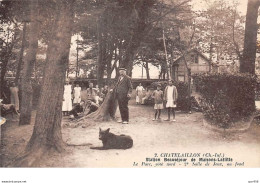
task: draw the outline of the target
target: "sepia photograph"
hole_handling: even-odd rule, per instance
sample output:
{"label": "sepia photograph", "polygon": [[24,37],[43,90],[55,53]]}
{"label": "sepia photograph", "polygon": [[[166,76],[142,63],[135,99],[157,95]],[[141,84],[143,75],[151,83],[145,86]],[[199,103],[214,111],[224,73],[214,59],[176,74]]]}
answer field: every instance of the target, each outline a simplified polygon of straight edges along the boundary
{"label": "sepia photograph", "polygon": [[[260,0],[0,0],[0,160],[0,171],[7,168],[139,168],[152,169],[156,168],[221,169],[260,168],[260,19]],[[254,179],[251,175],[246,182],[258,183],[259,179]],[[3,179],[0,174],[1,183],[12,181]],[[19,182],[26,183],[26,180],[12,180]]]}

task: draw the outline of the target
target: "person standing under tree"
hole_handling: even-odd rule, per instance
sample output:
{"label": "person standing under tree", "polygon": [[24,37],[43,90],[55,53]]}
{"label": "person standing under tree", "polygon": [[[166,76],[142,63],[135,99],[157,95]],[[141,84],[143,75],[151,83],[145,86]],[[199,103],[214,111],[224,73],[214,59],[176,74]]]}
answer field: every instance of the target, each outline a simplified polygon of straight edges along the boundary
{"label": "person standing under tree", "polygon": [[62,110],[64,114],[64,115],[68,115],[69,113],[72,109],[72,94],[71,96],[72,90],[72,86],[70,85],[68,80],[67,79],[64,87],[64,91],[63,100]]}
{"label": "person standing under tree", "polygon": [[139,86],[136,87],[136,104],[141,104],[142,103],[143,93],[145,89],[143,87],[141,83],[140,82]]}
{"label": "person standing under tree", "polygon": [[115,89],[115,96],[118,101],[119,108],[122,120],[117,121],[120,123],[127,124],[128,124],[129,120],[129,116],[128,101],[130,100],[133,87],[132,86],[131,78],[130,77],[126,75],[126,69],[124,68],[119,68],[119,73],[120,75],[116,84]]}
{"label": "person standing under tree", "polygon": [[79,87],[79,84],[76,84],[76,87],[74,87],[74,93],[73,91],[74,95],[74,98],[73,103],[75,104],[79,104],[81,101],[81,87]]}
{"label": "person standing under tree", "polygon": [[154,107],[155,111],[155,118],[152,120],[155,121],[156,119],[161,120],[160,116],[161,112],[161,109],[163,109],[163,91],[161,90],[161,86],[159,83],[157,86],[157,90],[154,91],[152,95],[152,96],[154,99],[154,103],[155,103]]}
{"label": "person standing under tree", "polygon": [[166,107],[168,110],[168,119],[164,120],[166,121],[170,121],[170,114],[172,111],[173,116],[173,120],[171,121],[175,122],[176,121],[175,118],[175,112],[176,104],[178,96],[177,88],[173,85],[173,81],[171,80],[168,81],[168,86],[166,86],[164,93],[164,99],[166,102]]}

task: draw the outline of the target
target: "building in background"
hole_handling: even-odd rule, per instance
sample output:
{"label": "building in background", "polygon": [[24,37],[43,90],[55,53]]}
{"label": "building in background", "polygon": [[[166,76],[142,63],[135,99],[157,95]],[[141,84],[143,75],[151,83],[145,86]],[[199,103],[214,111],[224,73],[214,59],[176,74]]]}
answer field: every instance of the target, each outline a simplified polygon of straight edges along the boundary
{"label": "building in background", "polygon": [[[218,68],[216,64],[210,61],[210,59],[206,56],[200,52],[196,49],[193,49],[186,54],[185,58],[189,67],[191,68],[191,75],[193,74],[207,72],[218,72]],[[187,82],[188,80],[188,74],[187,69],[185,63],[184,56],[181,56],[175,60],[172,64],[172,79],[178,81],[182,81]]]}

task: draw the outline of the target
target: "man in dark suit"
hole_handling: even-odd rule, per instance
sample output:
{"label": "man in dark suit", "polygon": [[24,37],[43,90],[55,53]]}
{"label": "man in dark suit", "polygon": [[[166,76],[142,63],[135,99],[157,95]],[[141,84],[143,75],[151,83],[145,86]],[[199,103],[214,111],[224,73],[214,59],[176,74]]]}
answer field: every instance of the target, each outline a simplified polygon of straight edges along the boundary
{"label": "man in dark suit", "polygon": [[130,77],[126,75],[126,69],[124,68],[119,68],[119,71],[120,75],[116,84],[115,88],[115,92],[116,98],[118,101],[119,108],[122,120],[118,121],[119,123],[128,124],[129,120],[129,115],[128,102],[131,97],[132,90],[133,88],[132,84],[131,79]]}

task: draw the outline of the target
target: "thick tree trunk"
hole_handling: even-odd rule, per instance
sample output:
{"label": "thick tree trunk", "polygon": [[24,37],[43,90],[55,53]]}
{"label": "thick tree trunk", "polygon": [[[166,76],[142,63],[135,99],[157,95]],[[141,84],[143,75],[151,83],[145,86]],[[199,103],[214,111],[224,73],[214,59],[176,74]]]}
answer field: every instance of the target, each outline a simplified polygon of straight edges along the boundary
{"label": "thick tree trunk", "polygon": [[100,87],[103,82],[104,73],[105,65],[105,53],[106,45],[105,41],[103,37],[102,25],[101,18],[98,21],[97,25],[98,39],[98,61],[97,78],[97,82]]}
{"label": "thick tree trunk", "polygon": [[[30,31],[29,46],[28,51],[25,57],[23,73],[21,89],[22,93],[21,107],[21,111],[19,125],[23,125],[30,124],[31,116],[32,99],[33,93],[31,82],[31,79],[33,68],[35,64],[37,51],[38,47],[38,43],[39,25],[37,18],[38,16],[38,2],[39,1],[35,0],[31,3],[31,16]],[[19,75],[18,69],[17,71],[17,75],[19,78],[18,73]],[[20,56],[21,57],[20,60],[21,60],[23,52]]]}
{"label": "thick tree trunk", "polygon": [[37,166],[37,162],[46,151],[50,149],[54,149],[60,152],[64,150],[65,144],[62,139],[61,128],[61,122],[62,116],[61,112],[66,69],[67,68],[70,46],[72,29],[73,13],[72,9],[73,7],[74,1],[70,0],[61,0],[55,1],[56,5],[56,13],[55,20],[51,32],[51,38],[48,45],[45,69],[44,77],[39,104],[38,107],[39,110],[36,115],[35,124],[32,136],[26,148],[27,153],[16,161],[14,165],[17,166]]}
{"label": "thick tree trunk", "polygon": [[[17,83],[20,77],[20,74],[23,60],[24,50],[26,39],[26,30],[27,26],[25,21],[23,24],[23,30],[22,39],[21,48],[19,56],[18,64],[16,73],[15,82]],[[36,18],[34,17],[33,17],[34,19]],[[33,11],[35,11],[34,9]]]}
{"label": "thick tree trunk", "polygon": [[130,77],[132,74],[132,70],[134,58],[136,54],[136,52],[140,45],[142,41],[145,36],[147,24],[146,26],[146,19],[148,14],[147,12],[148,10],[146,2],[141,0],[142,1],[139,1],[140,4],[138,10],[135,11],[138,13],[138,18],[136,26],[128,43],[127,46],[125,53],[125,57],[123,59],[122,63],[120,63],[120,67],[124,67],[127,68],[127,73]]}
{"label": "thick tree trunk", "polygon": [[117,106],[117,102],[115,98],[115,93],[113,92],[109,92],[106,97],[104,101],[97,111],[86,116],[85,118],[90,118],[95,120],[96,121],[106,121],[115,120],[115,114]]}
{"label": "thick tree trunk", "polygon": [[240,71],[244,73],[248,73],[255,74],[255,68],[256,48],[257,39],[258,23],[257,25],[258,10],[260,5],[260,1],[258,0],[248,0],[247,14],[246,17],[245,33],[244,44],[243,58],[241,62],[240,69]]}

